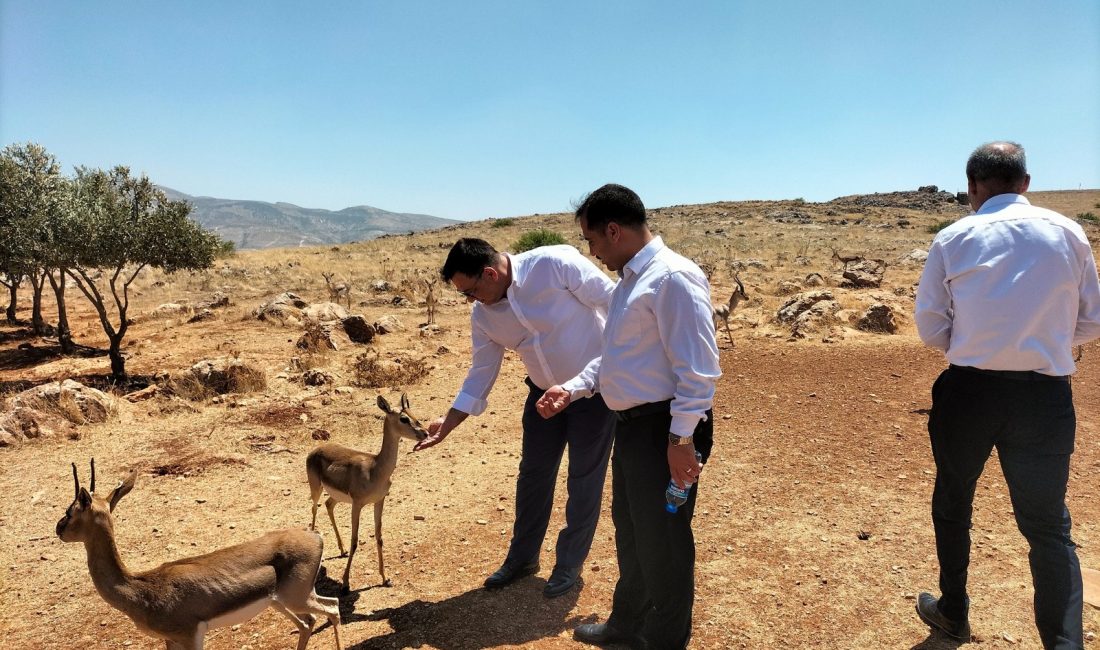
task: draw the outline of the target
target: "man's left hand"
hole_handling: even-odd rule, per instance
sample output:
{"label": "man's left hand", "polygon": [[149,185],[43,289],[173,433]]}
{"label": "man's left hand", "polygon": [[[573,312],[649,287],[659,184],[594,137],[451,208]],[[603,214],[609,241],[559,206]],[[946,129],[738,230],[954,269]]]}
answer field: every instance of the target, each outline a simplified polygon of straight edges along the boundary
{"label": "man's left hand", "polygon": [[671,478],[682,487],[697,482],[703,466],[697,461],[695,448],[693,444],[681,445],[675,445],[669,444],[667,454]]}

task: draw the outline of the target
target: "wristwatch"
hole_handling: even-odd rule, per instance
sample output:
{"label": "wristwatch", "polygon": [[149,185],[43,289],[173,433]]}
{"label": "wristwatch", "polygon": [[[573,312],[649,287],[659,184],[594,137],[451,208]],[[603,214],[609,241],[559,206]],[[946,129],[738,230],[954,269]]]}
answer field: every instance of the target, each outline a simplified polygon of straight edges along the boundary
{"label": "wristwatch", "polygon": [[693,435],[681,436],[671,433],[668,436],[670,445],[675,446],[685,446],[693,443]]}

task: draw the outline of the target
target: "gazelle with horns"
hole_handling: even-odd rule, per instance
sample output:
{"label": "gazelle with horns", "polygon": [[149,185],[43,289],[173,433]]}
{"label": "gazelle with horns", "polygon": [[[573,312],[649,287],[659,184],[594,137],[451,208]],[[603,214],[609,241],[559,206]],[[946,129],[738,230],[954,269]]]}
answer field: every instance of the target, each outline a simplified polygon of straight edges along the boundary
{"label": "gazelle with horns", "polygon": [[[322,488],[330,495],[325,504],[342,555],[346,554],[348,558],[342,580],[344,592],[348,592],[351,566],[358,544],[358,535],[361,510],[368,504],[374,504],[375,537],[379,572],[384,586],[391,584],[384,574],[382,527],[383,505],[391,484],[391,476],[396,466],[399,443],[402,437],[419,441],[427,437],[427,432],[410,412],[407,394],[401,394],[400,409],[393,409],[384,397],[379,396],[377,402],[385,414],[381,449],[377,455],[359,451],[333,443],[323,444],[310,453],[306,460],[307,477],[310,487],[312,506],[311,531],[315,529]],[[351,541],[350,552],[345,550],[333,513],[335,505],[341,503],[351,503]]]}
{"label": "gazelle with horns", "polygon": [[131,618],[142,632],[166,641],[168,650],[201,650],[208,629],[233,625],[250,619],[271,605],[292,621],[299,628],[298,650],[306,649],[317,615],[326,617],[333,627],[337,650],[342,648],[339,636],[340,614],[337,599],[317,596],[314,586],[321,562],[323,541],[316,533],[291,529],[271,532],[259,538],[204,555],[173,561],[145,572],[131,573],[121,560],[116,545],[112,513],[119,501],[134,488],[136,472],[124,479],[105,497],[95,496],[95,467],[92,459],[90,489],[81,488],[74,463],[73,472],[75,491],[74,500],[55,529],[64,542],[84,542],[91,578],[102,599]]}

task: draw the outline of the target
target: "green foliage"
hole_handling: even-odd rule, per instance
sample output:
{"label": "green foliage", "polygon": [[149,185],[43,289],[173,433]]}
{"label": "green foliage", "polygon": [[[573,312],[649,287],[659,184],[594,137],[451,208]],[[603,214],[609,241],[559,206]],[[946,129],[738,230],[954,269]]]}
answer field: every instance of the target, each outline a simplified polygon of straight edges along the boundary
{"label": "green foliage", "polygon": [[219,239],[217,246],[217,251],[215,257],[218,259],[223,259],[231,257],[236,254],[236,247],[235,242],[231,240]]}
{"label": "green foliage", "polygon": [[501,228],[513,225],[515,224],[515,219],[509,217],[496,219],[491,221],[490,228]]}
{"label": "green foliage", "polygon": [[[1091,212],[1083,212],[1076,215],[1077,219],[1094,223],[1100,223],[1100,218],[1095,214]],[[1100,204],[1097,205],[1100,207]]]}
{"label": "green foliage", "polygon": [[930,234],[935,234],[954,223],[954,220],[940,220],[926,228],[926,232]]}
{"label": "green foliage", "polygon": [[557,232],[546,229],[537,229],[525,233],[513,244],[512,249],[515,253],[519,253],[543,246],[566,244],[565,238]]}

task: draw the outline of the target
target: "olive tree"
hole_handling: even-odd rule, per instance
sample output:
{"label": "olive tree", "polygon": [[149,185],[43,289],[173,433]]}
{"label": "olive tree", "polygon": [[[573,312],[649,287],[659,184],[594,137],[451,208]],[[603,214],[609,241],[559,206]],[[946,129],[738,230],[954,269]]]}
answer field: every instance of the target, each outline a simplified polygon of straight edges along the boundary
{"label": "olive tree", "polygon": [[129,288],[145,267],[159,268],[169,273],[179,270],[197,270],[207,268],[212,264],[221,244],[219,238],[189,218],[191,205],[183,201],[170,201],[146,176],[132,177],[127,167],[118,166],[110,170],[78,168],[73,179],[72,196],[73,208],[78,217],[72,221],[79,246],[74,262],[67,272],[95,308],[108,339],[112,374],[116,380],[125,378],[125,361],[120,349],[128,328]]}
{"label": "olive tree", "polygon": [[[48,275],[53,283],[52,271],[58,272],[58,278],[64,275],[56,265],[62,245],[57,239],[58,232],[53,228],[62,221],[65,184],[57,160],[40,145],[33,143],[8,145],[0,155],[0,233],[0,272],[11,297],[7,315],[13,321],[18,286],[24,276],[29,278],[33,287],[32,310],[32,328],[37,335],[45,332],[45,324],[42,315],[42,291]],[[59,308],[59,336],[63,349],[71,345],[62,298]]]}

